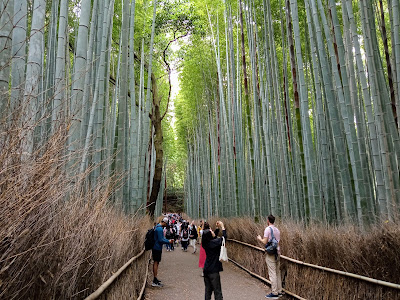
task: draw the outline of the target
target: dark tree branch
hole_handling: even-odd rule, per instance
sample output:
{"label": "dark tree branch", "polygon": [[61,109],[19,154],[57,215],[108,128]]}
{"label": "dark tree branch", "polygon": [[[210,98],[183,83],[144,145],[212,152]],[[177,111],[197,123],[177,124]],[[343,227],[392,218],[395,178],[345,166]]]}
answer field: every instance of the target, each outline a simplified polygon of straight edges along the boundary
{"label": "dark tree branch", "polygon": [[166,57],[166,53],[172,43],[176,42],[176,41],[185,37],[189,35],[190,33],[188,32],[182,36],[176,37],[176,32],[174,32],[174,39],[170,41],[166,47],[163,52],[163,60],[166,66],[168,74],[169,90],[168,95],[168,99],[166,109],[161,119],[162,120],[163,120],[168,111],[168,107],[170,102],[172,88],[171,79],[171,69],[169,64],[167,61]]}

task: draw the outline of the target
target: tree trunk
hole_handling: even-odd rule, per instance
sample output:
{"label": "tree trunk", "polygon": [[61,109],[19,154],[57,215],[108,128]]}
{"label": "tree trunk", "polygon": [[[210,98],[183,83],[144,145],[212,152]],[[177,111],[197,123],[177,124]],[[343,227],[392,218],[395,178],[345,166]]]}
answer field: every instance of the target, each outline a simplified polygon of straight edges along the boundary
{"label": "tree trunk", "polygon": [[385,56],[387,67],[387,72],[390,91],[390,94],[392,110],[394,118],[396,125],[397,128],[398,126],[398,114],[396,108],[396,99],[394,86],[393,77],[392,66],[390,56],[388,43],[386,27],[384,10],[383,5],[383,1],[379,0],[380,13],[381,19],[381,24],[380,22],[382,38],[384,46]]}
{"label": "tree trunk", "polygon": [[154,127],[154,143],[156,155],[155,169],[152,187],[148,204],[148,212],[150,216],[154,217],[155,208],[161,184],[163,169],[163,141],[162,124],[162,120],[160,110],[160,105],[161,99],[158,93],[158,89],[156,79],[154,73],[152,73],[151,78],[152,82],[153,102],[153,111],[151,119]]}

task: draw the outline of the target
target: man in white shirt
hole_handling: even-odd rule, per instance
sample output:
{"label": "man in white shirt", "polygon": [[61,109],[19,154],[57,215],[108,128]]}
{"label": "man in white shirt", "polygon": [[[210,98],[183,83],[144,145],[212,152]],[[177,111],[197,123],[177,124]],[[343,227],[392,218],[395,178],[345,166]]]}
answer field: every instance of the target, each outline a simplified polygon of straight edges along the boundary
{"label": "man in white shirt", "polygon": [[266,296],[266,298],[275,299],[279,298],[282,294],[282,283],[280,265],[280,249],[279,245],[280,237],[280,231],[274,226],[275,218],[273,215],[269,215],[267,221],[269,226],[265,228],[263,239],[259,234],[256,239],[261,242],[265,245],[272,239],[272,235],[276,239],[278,243],[277,252],[276,254],[270,254],[266,253],[266,262],[267,264],[269,277],[271,282],[271,286],[272,292]]}

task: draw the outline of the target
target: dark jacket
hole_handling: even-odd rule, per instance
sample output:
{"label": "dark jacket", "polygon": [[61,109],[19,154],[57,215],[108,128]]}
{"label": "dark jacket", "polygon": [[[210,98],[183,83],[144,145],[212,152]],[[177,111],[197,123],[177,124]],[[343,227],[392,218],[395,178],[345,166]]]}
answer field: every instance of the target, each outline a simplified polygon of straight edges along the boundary
{"label": "dark jacket", "polygon": [[171,228],[167,229],[166,230],[166,235],[165,235],[167,239],[175,239],[175,229]]}
{"label": "dark jacket", "polygon": [[197,229],[194,225],[192,226],[190,226],[189,229],[189,238],[192,239],[197,239],[198,236]]}
{"label": "dark jacket", "polygon": [[[222,263],[219,260],[220,251],[222,244],[222,238],[218,237],[214,239],[213,239],[206,245],[202,245],[206,253],[206,260],[204,266],[204,273],[210,274],[215,273],[219,273],[217,272],[223,271]],[[226,231],[227,230],[222,230],[222,234],[226,241],[227,238]],[[216,229],[215,231],[215,235],[218,235],[220,229]]]}

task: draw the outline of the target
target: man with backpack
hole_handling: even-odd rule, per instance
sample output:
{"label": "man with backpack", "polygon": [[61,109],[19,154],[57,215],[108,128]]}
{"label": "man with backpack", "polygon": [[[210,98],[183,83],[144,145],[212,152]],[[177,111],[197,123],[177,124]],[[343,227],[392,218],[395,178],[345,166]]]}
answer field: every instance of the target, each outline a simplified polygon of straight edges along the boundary
{"label": "man with backpack", "polygon": [[266,262],[267,264],[269,277],[271,282],[271,286],[272,292],[266,296],[266,298],[275,299],[279,298],[282,294],[282,285],[280,265],[280,249],[279,245],[280,237],[280,231],[274,226],[275,218],[273,215],[269,215],[267,219],[268,227],[266,227],[264,232],[263,239],[259,234],[256,239],[261,242],[265,245],[266,251]]}
{"label": "man with backpack", "polygon": [[152,285],[154,287],[163,287],[163,286],[160,280],[159,281],[157,277],[158,271],[158,267],[161,260],[163,243],[164,244],[169,244],[173,243],[174,239],[168,240],[164,237],[164,235],[163,228],[166,227],[169,221],[167,217],[164,217],[161,222],[155,226],[154,231],[154,245],[152,249],[152,257],[154,262],[153,265],[153,273],[154,277]]}
{"label": "man with backpack", "polygon": [[[175,242],[175,230],[172,225],[167,225],[166,229],[165,230],[165,235],[166,239],[170,240],[174,240]],[[167,244],[167,251],[174,251],[174,242],[170,244]]]}

